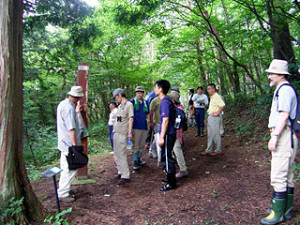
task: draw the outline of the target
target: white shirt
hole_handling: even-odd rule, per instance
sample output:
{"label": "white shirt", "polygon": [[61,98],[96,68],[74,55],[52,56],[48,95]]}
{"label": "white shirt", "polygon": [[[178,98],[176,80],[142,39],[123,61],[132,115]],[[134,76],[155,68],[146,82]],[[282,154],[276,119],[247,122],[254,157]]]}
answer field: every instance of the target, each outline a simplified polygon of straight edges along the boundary
{"label": "white shirt", "polygon": [[75,108],[75,104],[72,102],[67,98],[65,100],[61,101],[57,108],[57,126],[58,144],[57,149],[66,154],[68,154],[68,148],[73,145],[72,144],[71,137],[70,139],[69,132],[70,130],[75,129],[75,133],[77,144],[78,145],[82,144],[81,143],[80,132],[78,118]]}
{"label": "white shirt", "polygon": [[208,101],[208,97],[204,94],[198,95],[200,94],[194,94],[193,98],[192,99],[193,103],[194,101],[194,107],[197,108],[205,108],[205,106],[207,106],[209,102]]}
{"label": "white shirt", "polygon": [[117,113],[118,109],[116,108],[112,110],[109,116],[109,117],[108,125],[110,126],[114,126],[113,125],[115,122],[117,117]]}

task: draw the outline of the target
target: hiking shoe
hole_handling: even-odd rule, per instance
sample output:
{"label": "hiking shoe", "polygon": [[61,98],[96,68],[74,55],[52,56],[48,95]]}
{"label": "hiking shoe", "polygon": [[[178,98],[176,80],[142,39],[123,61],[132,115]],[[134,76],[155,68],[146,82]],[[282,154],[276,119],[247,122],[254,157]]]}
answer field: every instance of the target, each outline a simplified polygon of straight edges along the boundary
{"label": "hiking shoe", "polygon": [[203,156],[207,156],[212,154],[208,152],[207,152],[202,152],[201,155]]}
{"label": "hiking shoe", "polygon": [[188,171],[178,171],[180,172],[176,173],[176,178],[183,178],[188,176]]}
{"label": "hiking shoe", "polygon": [[212,156],[216,156],[223,155],[223,153],[221,152],[213,152],[209,154]]}
{"label": "hiking shoe", "polygon": [[140,169],[140,164],[139,166],[138,162],[135,162],[133,165],[133,170],[137,170]]}
{"label": "hiking shoe", "polygon": [[69,203],[75,202],[75,198],[70,196],[66,196],[68,197],[60,197],[59,200],[60,202]]}
{"label": "hiking shoe", "polygon": [[119,179],[117,180],[121,179],[121,175],[119,174],[118,174],[114,176],[114,179]]}
{"label": "hiking shoe", "polygon": [[138,159],[138,164],[139,166],[143,166],[147,163],[146,162],[139,160]]}
{"label": "hiking shoe", "polygon": [[110,154],[113,155],[114,155],[114,151],[111,151]]}
{"label": "hiking shoe", "polygon": [[201,135],[198,133],[194,135],[196,136],[194,137],[197,137]]}
{"label": "hiking shoe", "polygon": [[128,178],[122,178],[118,181],[118,185],[120,185],[130,182],[130,179]]}
{"label": "hiking shoe", "polygon": [[71,189],[69,192],[69,194],[74,196],[75,195],[79,192],[78,191],[77,189]]}
{"label": "hiking shoe", "polygon": [[166,185],[160,188],[160,191],[166,191],[170,190],[178,188],[177,187],[177,185],[172,185],[167,183]]}

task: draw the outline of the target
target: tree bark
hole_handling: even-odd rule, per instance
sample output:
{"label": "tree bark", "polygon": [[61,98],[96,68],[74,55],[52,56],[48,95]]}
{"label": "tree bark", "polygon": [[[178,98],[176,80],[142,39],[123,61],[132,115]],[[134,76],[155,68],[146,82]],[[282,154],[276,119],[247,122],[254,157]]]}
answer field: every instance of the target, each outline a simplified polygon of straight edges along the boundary
{"label": "tree bark", "polygon": [[202,61],[202,55],[199,44],[199,40],[198,37],[195,41],[195,46],[197,54],[197,59],[199,68],[200,76],[200,80],[205,87],[207,84],[205,72]]}
{"label": "tree bark", "polygon": [[24,197],[22,205],[22,211],[14,217],[17,224],[24,223],[22,224],[37,222],[44,218],[45,214],[44,208],[35,195],[30,184],[26,171],[23,157],[22,146],[22,121],[23,99],[23,90],[22,51],[22,21],[23,5],[22,0],[0,0],[0,25],[1,29],[0,44],[0,60],[1,64],[0,71],[0,137],[0,191],[4,193],[0,197],[0,204],[3,209],[7,207],[11,198],[20,199]]}
{"label": "tree bark", "polygon": [[[283,2],[279,0],[276,0],[271,2],[267,0],[267,5],[269,20],[271,28],[271,36],[273,44],[273,54],[275,59],[280,59],[285,60],[289,62],[289,64],[295,64],[297,63],[294,52],[292,46],[292,39],[290,34],[289,27],[286,16],[282,15],[281,11],[280,9],[283,3]],[[298,74],[298,72],[297,67],[291,67],[292,71],[290,71],[294,76]]]}

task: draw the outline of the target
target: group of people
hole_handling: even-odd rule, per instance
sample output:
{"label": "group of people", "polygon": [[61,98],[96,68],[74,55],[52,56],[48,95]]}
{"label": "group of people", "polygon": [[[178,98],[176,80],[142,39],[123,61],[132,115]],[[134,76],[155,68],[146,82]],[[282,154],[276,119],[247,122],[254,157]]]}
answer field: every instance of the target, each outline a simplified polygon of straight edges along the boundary
{"label": "group of people", "polygon": [[[183,128],[175,129],[174,125],[175,117],[175,108],[184,110],[180,100],[180,93],[178,87],[171,88],[169,81],[165,80],[156,80],[154,88],[154,98],[147,102],[144,97],[145,91],[140,85],[135,88],[135,98],[127,100],[125,92],[121,87],[113,91],[113,97],[115,101],[110,102],[111,112],[109,122],[110,137],[117,169],[118,184],[130,183],[130,172],[127,157],[127,148],[128,140],[132,142],[132,149],[133,169],[137,170],[145,164],[141,159],[148,133],[147,118],[150,122],[150,127],[154,134],[150,139],[154,141],[149,144],[149,155],[160,158],[166,177],[163,181],[165,185],[160,188],[161,192],[177,188],[176,180],[188,175],[183,153]],[[294,175],[292,166],[297,152],[298,140],[292,131],[290,119],[295,119],[297,104],[297,97],[286,79],[289,74],[287,61],[274,59],[267,70],[270,85],[276,87],[272,104],[268,127],[272,135],[267,146],[272,154],[271,169],[271,184],[274,189],[269,215],[261,220],[261,224],[276,224],[292,218],[291,211],[293,201],[294,185],[293,181]],[[67,98],[60,103],[57,109],[58,148],[61,152],[60,164],[63,171],[60,176],[58,193],[60,202],[72,202],[76,199],[72,196],[71,184],[74,178],[76,170],[69,170],[66,158],[68,154],[68,148],[73,145],[80,145],[80,139],[76,109],[77,102],[83,95],[82,88],[78,86],[73,86],[70,91]],[[203,87],[197,87],[197,94],[194,94],[194,90],[190,89],[189,103],[187,108],[191,127],[193,123],[193,115],[194,113],[197,129],[196,136],[204,136],[204,120],[207,106],[207,137],[208,141],[206,150],[200,154],[216,156],[221,154],[221,136],[220,132],[221,116],[226,104],[218,93],[215,84],[208,84],[207,89],[210,99],[205,95]],[[180,170],[176,174],[176,162],[178,163]]]}

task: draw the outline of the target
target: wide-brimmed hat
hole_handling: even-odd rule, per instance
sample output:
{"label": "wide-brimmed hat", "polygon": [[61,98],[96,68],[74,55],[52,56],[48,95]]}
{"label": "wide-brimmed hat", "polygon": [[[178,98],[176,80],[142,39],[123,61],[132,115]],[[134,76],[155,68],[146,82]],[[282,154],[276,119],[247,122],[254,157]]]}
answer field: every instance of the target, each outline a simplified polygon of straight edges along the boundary
{"label": "wide-brimmed hat", "polygon": [[123,89],[119,88],[118,88],[114,90],[113,93],[113,98],[114,98],[119,94],[123,94],[124,96],[125,92]]}
{"label": "wide-brimmed hat", "polygon": [[80,86],[73,86],[68,93],[68,95],[75,97],[80,97],[84,96],[82,87]]}
{"label": "wide-brimmed hat", "polygon": [[174,91],[168,94],[168,95],[171,99],[175,101],[175,103],[179,104],[180,102],[179,97],[180,99],[180,96],[178,92]]}
{"label": "wide-brimmed hat", "polygon": [[269,68],[265,71],[268,73],[281,74],[287,75],[291,75],[290,74],[288,71],[288,62],[284,60],[274,59],[270,64]]}
{"label": "wide-brimmed hat", "polygon": [[176,92],[180,93],[178,86],[174,86],[169,90],[173,91],[177,91]]}
{"label": "wide-brimmed hat", "polygon": [[142,86],[138,86],[135,88],[135,92],[145,92],[144,88]]}

